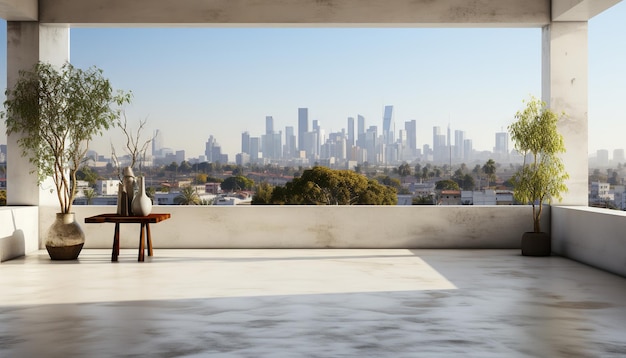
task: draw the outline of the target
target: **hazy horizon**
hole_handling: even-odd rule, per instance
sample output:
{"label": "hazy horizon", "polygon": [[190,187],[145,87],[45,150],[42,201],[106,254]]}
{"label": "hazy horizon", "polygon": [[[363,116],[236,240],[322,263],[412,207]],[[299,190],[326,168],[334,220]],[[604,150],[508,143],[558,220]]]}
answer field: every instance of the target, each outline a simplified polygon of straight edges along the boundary
{"label": "hazy horizon", "polygon": [[[374,125],[381,129],[384,105],[393,105],[396,131],[403,129],[405,121],[416,120],[418,125],[418,149],[428,143],[432,148],[432,126],[466,131],[466,139],[472,139],[476,150],[492,150],[495,143],[495,132],[505,130],[530,94],[541,97],[541,29],[475,29],[235,28],[72,28],[70,32],[70,60],[78,67],[98,66],[117,88],[134,92],[133,103],[125,109],[131,126],[147,118],[146,138],[157,128],[164,133],[164,146],[185,151],[188,158],[204,155],[204,144],[212,134],[232,161],[241,148],[241,133],[247,131],[253,137],[265,134],[265,116],[273,116],[275,131],[284,131],[285,126],[293,126],[297,133],[297,108],[309,108],[309,121],[318,120],[327,134],[347,127],[347,118],[364,115],[367,127]],[[621,138],[626,117],[619,105],[626,96],[626,72],[621,68],[626,61],[626,47],[622,44],[626,31],[626,5],[622,2],[589,21],[589,154],[601,149],[613,150],[626,147]],[[120,152],[123,144],[119,129],[93,142],[91,149],[109,157],[111,141]],[[0,84],[6,88],[6,45],[0,65],[4,70]],[[6,22],[0,31],[0,41],[6,42]],[[0,143],[6,143],[6,137],[1,135]]]}

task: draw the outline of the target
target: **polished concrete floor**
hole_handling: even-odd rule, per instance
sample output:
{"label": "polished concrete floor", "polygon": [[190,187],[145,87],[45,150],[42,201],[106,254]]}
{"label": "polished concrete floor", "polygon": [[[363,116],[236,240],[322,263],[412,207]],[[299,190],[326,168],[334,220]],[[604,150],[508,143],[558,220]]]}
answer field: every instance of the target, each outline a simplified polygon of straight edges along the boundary
{"label": "polished concrete floor", "polygon": [[136,250],[122,250],[119,263],[110,263],[110,250],[84,250],[77,262],[50,262],[45,251],[0,264],[0,357],[426,357],[626,357],[626,279],[559,257],[537,258],[521,257],[517,250],[158,250],[143,263],[138,263]]}

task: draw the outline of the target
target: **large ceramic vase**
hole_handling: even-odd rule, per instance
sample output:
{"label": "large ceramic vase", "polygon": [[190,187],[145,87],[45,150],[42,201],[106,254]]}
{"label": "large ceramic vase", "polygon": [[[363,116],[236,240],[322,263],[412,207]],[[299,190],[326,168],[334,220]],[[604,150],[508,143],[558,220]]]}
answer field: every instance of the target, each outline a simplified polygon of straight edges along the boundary
{"label": "large ceramic vase", "polygon": [[551,239],[549,233],[539,232],[540,233],[532,232],[525,232],[522,237],[521,247],[523,256],[551,256]]}
{"label": "large ceramic vase", "polygon": [[52,260],[73,260],[77,259],[81,251],[85,241],[85,236],[80,226],[75,220],[74,213],[57,213],[55,221],[48,230],[45,243],[46,248]]}
{"label": "large ceramic vase", "polygon": [[145,191],[145,179],[142,175],[136,178],[138,185],[138,192],[134,197],[132,203],[132,209],[133,215],[138,216],[146,216],[150,214],[152,209],[152,201],[147,195]]}

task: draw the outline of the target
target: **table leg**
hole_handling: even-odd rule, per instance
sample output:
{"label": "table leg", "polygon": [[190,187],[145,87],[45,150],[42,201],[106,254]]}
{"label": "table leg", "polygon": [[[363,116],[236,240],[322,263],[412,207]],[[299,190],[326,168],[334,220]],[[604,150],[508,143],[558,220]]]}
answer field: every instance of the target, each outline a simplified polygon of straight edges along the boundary
{"label": "table leg", "polygon": [[144,260],[144,253],[145,249],[144,244],[144,228],[146,224],[142,223],[141,224],[140,234],[139,243],[139,251],[138,260],[139,262],[143,262]]}
{"label": "table leg", "polygon": [[113,262],[117,262],[118,260],[119,253],[120,247],[120,234],[119,236],[120,225],[119,223],[115,223],[114,236],[112,254],[111,261]]}
{"label": "table leg", "polygon": [[153,250],[152,245],[150,228],[149,223],[146,223],[146,242],[148,250],[148,256],[153,256]]}

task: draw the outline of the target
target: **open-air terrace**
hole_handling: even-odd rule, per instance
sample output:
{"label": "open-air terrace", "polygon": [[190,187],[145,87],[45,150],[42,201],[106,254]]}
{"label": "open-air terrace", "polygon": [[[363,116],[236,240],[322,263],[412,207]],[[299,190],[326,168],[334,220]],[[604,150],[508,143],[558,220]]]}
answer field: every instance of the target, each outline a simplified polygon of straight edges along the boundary
{"label": "open-air terrace", "polygon": [[44,250],[1,264],[0,284],[4,289],[0,299],[0,355],[6,357],[175,357],[234,356],[257,357],[343,356],[436,357],[621,357],[626,355],[626,324],[626,279],[561,257],[531,258],[520,256],[519,250],[295,249],[271,250],[184,250],[162,249],[144,263],[138,263],[136,250],[122,250],[119,263],[110,263],[110,250],[85,249],[77,262],[52,262]]}
{"label": "open-air terrace", "polygon": [[[111,263],[112,224],[85,224],[86,245],[77,262],[50,262],[41,242],[57,208],[53,195],[37,187],[30,165],[18,149],[16,133],[7,137],[7,206],[0,210],[0,357],[185,356],[336,356],[617,357],[626,355],[626,279],[626,249],[624,234],[625,213],[587,207],[588,176],[587,21],[620,1],[518,0],[376,1],[192,1],[140,0],[111,2],[107,0],[0,0],[0,16],[7,20],[7,85],[12,86],[19,72],[42,60],[59,64],[69,60],[69,26],[337,26],[533,27],[542,29],[542,99],[554,110],[568,113],[568,120],[559,124],[567,149],[562,160],[570,176],[563,202],[548,209],[542,226],[551,234],[553,257],[525,258],[519,254],[521,232],[531,230],[530,206],[442,207],[181,207],[155,206],[154,211],[171,213],[172,218],[151,228],[156,255],[137,263],[137,227],[123,226],[120,262]],[[76,206],[76,219],[114,211],[113,207]]]}

